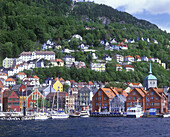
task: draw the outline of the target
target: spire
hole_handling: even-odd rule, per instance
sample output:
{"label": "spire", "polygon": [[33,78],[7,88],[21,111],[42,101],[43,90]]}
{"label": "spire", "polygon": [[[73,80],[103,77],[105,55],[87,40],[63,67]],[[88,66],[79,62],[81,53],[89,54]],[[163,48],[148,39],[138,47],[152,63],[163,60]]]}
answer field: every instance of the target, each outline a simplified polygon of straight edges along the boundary
{"label": "spire", "polygon": [[151,62],[150,60],[150,63],[149,74],[152,74]]}

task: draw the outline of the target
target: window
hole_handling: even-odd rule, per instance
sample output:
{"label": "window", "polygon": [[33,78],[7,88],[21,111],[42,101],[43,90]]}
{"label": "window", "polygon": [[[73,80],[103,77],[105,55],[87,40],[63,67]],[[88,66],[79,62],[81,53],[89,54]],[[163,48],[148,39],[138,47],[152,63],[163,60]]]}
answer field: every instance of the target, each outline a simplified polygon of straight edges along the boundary
{"label": "window", "polygon": [[104,97],[104,100],[107,100],[107,97]]}
{"label": "window", "polygon": [[138,100],[141,100],[141,97],[138,97]]}
{"label": "window", "polygon": [[13,106],[19,106],[19,103],[13,103]]}
{"label": "window", "polygon": [[151,100],[154,100],[154,98],[155,97],[151,96]]}
{"label": "window", "polygon": [[131,97],[128,97],[128,100],[131,100]]}
{"label": "window", "polygon": [[151,103],[151,106],[154,106],[154,103]]}
{"label": "window", "polygon": [[102,91],[99,91],[98,94],[100,97],[102,95]]}
{"label": "window", "polygon": [[159,100],[159,97],[156,97],[156,100]]}
{"label": "window", "polygon": [[155,84],[155,82],[152,83]]}
{"label": "window", "polygon": [[11,106],[11,103],[8,103],[8,106]]}
{"label": "window", "polygon": [[154,106],[160,106],[160,103],[154,103]]}
{"label": "window", "polygon": [[96,103],[96,106],[98,106],[98,103]]}
{"label": "window", "polygon": [[99,103],[100,108],[102,105],[102,103]]}
{"label": "window", "polygon": [[99,97],[99,101],[103,100],[102,99],[102,97]]}
{"label": "window", "polygon": [[149,103],[146,103],[147,106],[149,106]]}
{"label": "window", "polygon": [[13,101],[15,101],[15,98],[13,98]]}
{"label": "window", "polygon": [[96,100],[98,100],[98,97],[96,97]]}
{"label": "window", "polygon": [[136,97],[134,95],[133,100],[136,100]]}
{"label": "window", "polygon": [[133,95],[136,95],[136,91],[135,92],[134,90]]}
{"label": "window", "polygon": [[150,95],[153,95],[154,93],[155,92],[151,91]]}

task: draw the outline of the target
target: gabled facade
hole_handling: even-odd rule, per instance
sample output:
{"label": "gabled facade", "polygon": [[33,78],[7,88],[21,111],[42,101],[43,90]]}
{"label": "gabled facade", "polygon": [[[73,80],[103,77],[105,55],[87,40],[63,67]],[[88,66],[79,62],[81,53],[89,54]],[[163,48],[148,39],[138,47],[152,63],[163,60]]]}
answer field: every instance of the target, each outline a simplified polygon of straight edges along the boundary
{"label": "gabled facade", "polygon": [[5,92],[4,90],[3,99],[3,111],[7,112],[8,111],[15,111],[19,112],[19,97],[16,93],[15,91],[6,90]]}
{"label": "gabled facade", "polygon": [[94,112],[98,111],[97,112],[105,111],[109,111],[110,107],[110,102],[116,94],[109,88],[99,88],[97,92],[95,94],[92,99],[92,111]]}
{"label": "gabled facade", "polygon": [[166,96],[163,91],[163,89],[155,88],[151,88],[147,94],[146,99],[146,108],[147,110],[151,108],[155,108],[156,109],[158,113],[168,113],[168,100]]}
{"label": "gabled facade", "polygon": [[86,86],[82,88],[78,91],[79,103],[79,108],[84,107],[82,106],[86,106],[90,107],[91,106],[91,102],[90,98],[91,98],[90,94],[91,90]]}
{"label": "gabled facade", "polygon": [[141,61],[141,57],[139,55],[135,55],[134,57],[136,61]]}
{"label": "gabled facade", "polygon": [[59,92],[63,92],[63,86],[59,80],[58,80],[53,84],[53,88],[58,92],[59,90]]}
{"label": "gabled facade", "polygon": [[36,88],[35,87],[31,94],[28,95],[26,99],[27,101],[27,105],[26,103],[28,109],[29,108],[34,108],[35,105],[36,107],[38,100],[39,99],[41,99],[39,98],[44,99],[44,97],[41,92],[38,92],[40,91]]}
{"label": "gabled facade", "polygon": [[126,106],[126,97],[123,95],[118,94],[113,97],[113,98],[110,102],[110,111],[113,112],[117,112],[122,113],[120,112],[125,112],[126,108],[125,104]]}
{"label": "gabled facade", "polygon": [[126,102],[126,107],[135,107],[136,104],[137,106],[137,102],[142,108],[144,112],[146,108],[146,96],[147,92],[142,88],[135,88],[131,90],[127,97]]}

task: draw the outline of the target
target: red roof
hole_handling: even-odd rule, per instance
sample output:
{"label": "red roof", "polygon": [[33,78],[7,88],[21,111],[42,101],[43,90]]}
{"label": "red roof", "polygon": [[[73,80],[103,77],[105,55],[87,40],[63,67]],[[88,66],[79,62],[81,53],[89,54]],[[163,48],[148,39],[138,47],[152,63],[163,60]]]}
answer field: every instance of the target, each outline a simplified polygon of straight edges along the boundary
{"label": "red roof", "polygon": [[4,81],[16,81],[12,78],[9,78]]}
{"label": "red roof", "polygon": [[19,72],[18,75],[27,75],[23,72]]}
{"label": "red roof", "polygon": [[7,76],[7,74],[5,73],[0,73],[0,76]]}
{"label": "red roof", "polygon": [[136,56],[133,58],[139,59],[137,58],[142,58],[138,55],[134,55]]}
{"label": "red roof", "polygon": [[134,58],[132,56],[128,55],[129,56],[125,56],[125,58]]}
{"label": "red roof", "polygon": [[134,67],[130,65],[126,65],[123,67],[127,68],[127,67],[131,68],[135,68]]}
{"label": "red roof", "polygon": [[119,64],[116,64],[116,66],[121,67],[123,67]]}
{"label": "red roof", "polygon": [[90,81],[89,80],[88,85],[94,85],[92,81]]}

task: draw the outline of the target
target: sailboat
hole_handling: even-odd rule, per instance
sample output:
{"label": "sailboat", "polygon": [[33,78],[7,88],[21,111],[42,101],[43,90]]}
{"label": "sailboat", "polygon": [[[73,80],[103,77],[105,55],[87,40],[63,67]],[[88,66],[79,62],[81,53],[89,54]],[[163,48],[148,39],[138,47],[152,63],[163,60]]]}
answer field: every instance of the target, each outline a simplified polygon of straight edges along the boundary
{"label": "sailboat", "polygon": [[[53,110],[54,102],[56,91],[54,94],[52,108],[51,115],[52,119],[60,119],[69,118],[69,115],[64,112],[65,111],[60,111],[58,108],[58,100],[59,94],[59,90],[57,92],[57,111]],[[59,87],[57,88],[59,89]]]}
{"label": "sailboat", "polygon": [[49,115],[48,117],[47,113],[44,112],[44,98],[43,101],[43,112],[38,112],[38,93],[37,96],[37,112],[35,114],[35,120],[45,120],[49,119]]}

